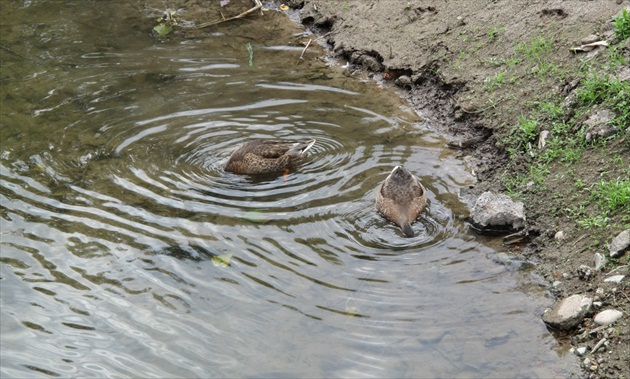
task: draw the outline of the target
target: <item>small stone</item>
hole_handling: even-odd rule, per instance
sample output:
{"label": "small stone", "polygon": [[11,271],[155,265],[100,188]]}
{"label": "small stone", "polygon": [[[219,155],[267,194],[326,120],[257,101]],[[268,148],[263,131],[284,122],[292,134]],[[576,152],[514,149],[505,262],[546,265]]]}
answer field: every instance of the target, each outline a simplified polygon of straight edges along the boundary
{"label": "small stone", "polygon": [[619,283],[624,279],[625,275],[613,275],[613,276],[605,278],[604,281],[604,282],[608,282]]}
{"label": "small stone", "polygon": [[603,288],[599,287],[598,287],[595,292],[598,295],[603,295],[605,292]]}
{"label": "small stone", "polygon": [[596,271],[600,271],[603,266],[605,265],[606,261],[605,257],[601,254],[599,253],[595,253],[594,259],[595,261],[595,269]]}
{"label": "small stone", "polygon": [[588,281],[592,275],[592,271],[590,267],[586,265],[580,265],[577,270],[577,272],[579,279],[586,281]]}
{"label": "small stone", "polygon": [[564,235],[563,231],[559,231],[555,234],[554,239],[560,241],[564,240]]}
{"label": "small stone", "polygon": [[411,87],[413,83],[411,78],[409,76],[405,75],[401,75],[401,76],[397,78],[394,82],[397,86],[403,88],[407,88]]}
{"label": "small stone", "polygon": [[554,281],[552,284],[553,287],[555,288],[559,287],[562,283],[561,281]]}
{"label": "small stone", "polygon": [[621,311],[615,310],[605,310],[601,312],[600,312],[596,315],[595,316],[593,320],[596,324],[601,325],[608,325],[613,323],[622,317],[623,313]]}
{"label": "small stone", "polygon": [[571,275],[570,277],[570,274],[566,273],[563,273],[562,276],[564,279],[570,279]]}
{"label": "small stone", "polygon": [[584,347],[580,347],[575,350],[576,355],[581,356],[582,356],[586,353],[587,349],[587,347],[583,346]]}
{"label": "small stone", "polygon": [[600,301],[594,301],[593,303],[593,307],[598,308],[599,308],[604,304]]}
{"label": "small stone", "polygon": [[630,245],[630,229],[623,231],[616,236],[611,242],[608,247],[611,257],[616,258],[622,256],[625,251]]}
{"label": "small stone", "polygon": [[543,150],[545,148],[546,144],[546,140],[548,139],[550,132],[546,130],[543,131],[542,130],[539,136],[538,145],[539,146],[537,146],[539,150]]}
{"label": "small stone", "polygon": [[594,364],[593,364],[591,365],[590,366],[590,370],[594,372],[598,370],[598,365]]}
{"label": "small stone", "polygon": [[565,299],[556,304],[549,310],[543,314],[542,319],[548,325],[553,328],[561,330],[569,330],[580,324],[586,314],[590,309],[593,301],[587,296],[576,294]]}
{"label": "small stone", "polygon": [[530,182],[526,183],[526,191],[532,191],[534,189],[535,185],[536,184],[532,181],[528,181]]}
{"label": "small stone", "polygon": [[588,357],[583,360],[583,364],[585,368],[589,368],[590,366],[591,361]]}

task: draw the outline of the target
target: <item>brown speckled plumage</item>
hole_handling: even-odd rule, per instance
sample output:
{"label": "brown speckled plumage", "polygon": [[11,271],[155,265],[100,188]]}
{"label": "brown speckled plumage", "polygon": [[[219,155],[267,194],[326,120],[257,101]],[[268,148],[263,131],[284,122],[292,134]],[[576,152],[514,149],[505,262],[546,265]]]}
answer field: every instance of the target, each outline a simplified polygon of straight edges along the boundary
{"label": "brown speckled plumage", "polygon": [[315,142],[315,139],[304,142],[298,142],[274,140],[254,140],[247,142],[232,153],[224,170],[238,174],[260,174],[280,172],[285,169],[294,167],[301,162]]}
{"label": "brown speckled plumage", "polygon": [[400,226],[406,237],[414,237],[414,232],[411,225],[416,219],[427,207],[426,193],[425,189],[416,177],[402,166],[396,166],[378,189],[376,197],[376,207],[378,211],[391,221]]}

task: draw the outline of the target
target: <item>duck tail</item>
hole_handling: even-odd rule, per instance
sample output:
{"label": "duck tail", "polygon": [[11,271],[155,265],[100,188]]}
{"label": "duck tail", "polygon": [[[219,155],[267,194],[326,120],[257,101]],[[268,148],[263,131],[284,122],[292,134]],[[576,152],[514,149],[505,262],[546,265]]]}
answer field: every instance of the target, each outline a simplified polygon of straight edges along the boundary
{"label": "duck tail", "polygon": [[410,238],[414,237],[415,234],[410,223],[406,223],[402,225],[402,230],[405,236],[405,237]]}
{"label": "duck tail", "polygon": [[306,155],[307,151],[315,144],[316,140],[314,139],[313,139],[306,142],[306,146],[305,147],[301,149],[301,151],[300,155]]}
{"label": "duck tail", "polygon": [[316,141],[317,140],[313,139],[306,142],[302,142],[294,143],[291,147],[286,153],[286,155],[296,158],[301,157],[299,158],[304,157],[307,155],[307,151],[315,144]]}

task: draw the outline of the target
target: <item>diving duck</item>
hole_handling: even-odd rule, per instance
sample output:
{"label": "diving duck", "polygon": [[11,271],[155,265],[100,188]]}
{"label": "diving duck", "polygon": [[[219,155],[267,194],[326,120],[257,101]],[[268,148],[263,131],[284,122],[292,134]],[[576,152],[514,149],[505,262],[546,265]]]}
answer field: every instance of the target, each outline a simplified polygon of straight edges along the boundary
{"label": "diving duck", "polygon": [[427,207],[426,190],[415,176],[402,166],[396,166],[378,189],[376,196],[376,207],[378,211],[391,221],[401,227],[403,232],[406,237],[414,237],[414,232],[411,225],[415,220]]}
{"label": "diving duck", "polygon": [[296,142],[276,140],[253,140],[245,143],[231,154],[225,167],[225,171],[227,171],[238,174],[262,174],[279,172],[294,167],[302,161],[306,156],[309,149],[315,144],[316,140],[312,139],[304,142]]}

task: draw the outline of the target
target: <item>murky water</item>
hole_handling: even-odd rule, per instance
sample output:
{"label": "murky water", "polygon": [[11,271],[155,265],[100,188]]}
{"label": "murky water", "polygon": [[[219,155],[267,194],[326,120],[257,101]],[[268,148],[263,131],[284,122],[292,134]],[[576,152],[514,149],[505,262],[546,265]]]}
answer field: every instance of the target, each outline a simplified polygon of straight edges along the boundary
{"label": "murky water", "polygon": [[[564,376],[576,370],[574,360],[554,351],[555,343],[538,317],[547,302],[528,273],[497,262],[495,252],[477,242],[458,218],[464,211],[456,195],[471,179],[461,161],[443,149],[444,144],[417,115],[392,94],[329,69],[316,59],[322,52],[313,45],[300,62],[301,47],[292,44],[301,30],[280,14],[222,25],[195,36],[177,35],[161,40],[149,35],[155,16],[134,2],[24,0],[2,2],[1,51],[2,106],[0,163],[1,279],[1,377],[535,377]],[[298,169],[281,177],[253,178],[225,173],[222,168],[233,148],[249,138],[318,139],[310,159]],[[416,238],[404,239],[400,230],[380,217],[373,208],[374,189],[398,163],[417,173],[429,191],[429,210],[414,226]],[[214,257],[230,254],[232,259],[226,268]],[[247,45],[252,46],[253,60],[250,67]]]}

